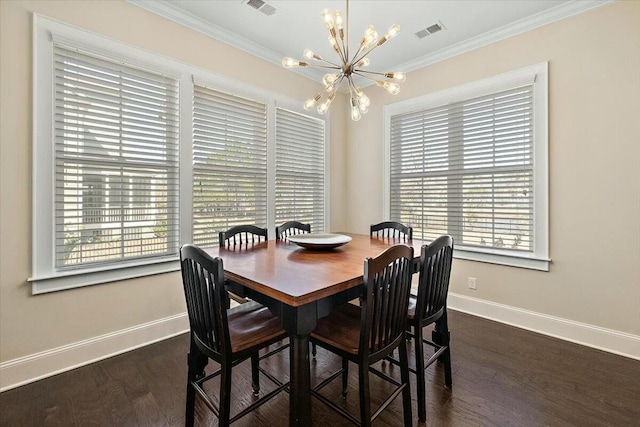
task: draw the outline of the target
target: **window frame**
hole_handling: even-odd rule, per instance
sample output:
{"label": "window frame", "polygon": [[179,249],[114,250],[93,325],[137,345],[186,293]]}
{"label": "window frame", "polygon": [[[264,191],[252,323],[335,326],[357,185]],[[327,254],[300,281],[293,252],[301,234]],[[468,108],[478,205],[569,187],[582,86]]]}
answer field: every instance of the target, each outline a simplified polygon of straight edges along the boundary
{"label": "window frame", "polygon": [[[178,196],[179,226],[179,245],[190,242],[192,238],[192,112],[193,95],[195,82],[202,82],[213,89],[267,103],[267,159],[268,223],[270,228],[274,223],[274,192],[272,188],[275,174],[275,105],[302,105],[302,101],[293,99],[213,72],[84,30],[33,13],[33,77],[32,110],[33,116],[32,193],[32,272],[27,281],[31,283],[32,295],[176,271],[180,269],[178,253],[171,255],[64,270],[57,269],[55,265],[55,235],[56,225],[53,211],[55,191],[55,184],[52,179],[55,169],[55,156],[53,142],[53,111],[54,103],[53,66],[53,40],[59,40],[88,52],[131,65],[166,74],[178,80],[179,90],[178,106],[179,110],[179,192]],[[324,120],[325,124],[325,198],[327,206],[325,213],[325,227],[329,226],[328,208],[329,192],[329,117],[304,111],[303,114]]]}
{"label": "window frame", "polygon": [[505,73],[388,105],[384,106],[384,138],[383,175],[384,183],[383,212],[390,219],[391,207],[391,185],[390,181],[391,165],[391,120],[392,116],[433,108],[502,91],[525,84],[533,84],[533,134],[533,192],[534,196],[533,213],[534,246],[532,253],[521,253],[504,249],[488,249],[457,246],[454,250],[455,258],[544,271],[549,271],[549,193],[548,142],[548,63],[545,62]]}

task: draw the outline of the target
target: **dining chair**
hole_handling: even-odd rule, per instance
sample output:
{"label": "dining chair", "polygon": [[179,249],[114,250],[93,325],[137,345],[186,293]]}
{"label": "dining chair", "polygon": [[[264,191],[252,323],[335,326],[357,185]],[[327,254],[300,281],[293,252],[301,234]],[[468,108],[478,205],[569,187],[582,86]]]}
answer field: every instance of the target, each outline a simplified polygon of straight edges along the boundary
{"label": "dining chair", "polygon": [[222,247],[240,245],[251,245],[268,240],[268,232],[267,228],[261,228],[254,225],[241,225],[232,227],[225,231],[219,232],[219,246]]}
{"label": "dining chair", "polygon": [[[420,422],[426,422],[426,402],[425,369],[438,360],[444,363],[445,387],[451,390],[452,384],[450,338],[447,322],[446,303],[448,291],[454,243],[452,237],[448,235],[443,235],[434,240],[431,244],[422,246],[421,253],[417,296],[410,295],[408,314],[408,326],[411,330],[407,335],[413,338],[415,349],[415,370],[410,367],[410,371],[416,374],[416,378],[418,409],[418,414]],[[432,332],[432,340],[423,338],[423,328],[440,320],[440,327]],[[425,362],[424,344],[428,344],[436,350]],[[400,361],[389,358],[393,363],[400,364]]]}
{"label": "dining chair", "polygon": [[[311,334],[311,340],[320,346],[342,357],[342,368],[321,382],[312,389],[312,394],[324,403],[357,425],[370,426],[374,419],[401,393],[403,401],[404,426],[412,426],[411,398],[409,382],[409,371],[406,338],[407,315],[413,266],[413,248],[400,244],[389,248],[375,258],[367,258],[364,263],[364,288],[360,306],[347,303],[334,308],[328,316],[319,320],[316,328]],[[349,362],[355,362],[359,368],[359,387],[360,419],[357,418],[320,393],[320,389],[342,374],[342,395],[347,395]],[[371,411],[369,374],[370,372],[392,383],[396,388],[372,415]],[[401,378],[401,382],[372,367],[373,364],[388,357],[395,348],[399,348]]]}
{"label": "dining chair", "polygon": [[287,221],[281,225],[276,227],[275,231],[276,233],[276,240],[287,240],[288,236],[305,233],[310,233],[311,229],[311,225],[302,223],[298,221]]}
{"label": "dining chair", "polygon": [[[228,297],[224,285],[223,261],[219,258],[212,258],[196,246],[188,244],[182,247],[180,251],[182,279],[190,327],[190,348],[188,356],[188,369],[185,422],[186,426],[193,426],[196,394],[200,395],[207,407],[218,417],[220,426],[226,426],[252,411],[288,387],[288,383],[284,384],[272,375],[259,366],[259,361],[272,355],[280,349],[259,356],[260,350],[286,337],[285,331],[281,328],[279,319],[272,315],[269,309],[253,301],[228,310]],[[232,417],[230,413],[232,368],[251,357],[252,385],[254,395],[258,396],[260,391],[259,374],[262,373],[277,386]],[[219,405],[216,405],[204,389],[203,383],[220,375]],[[206,376],[204,370],[209,358],[220,365],[219,369]]]}
{"label": "dining chair", "polygon": [[412,227],[393,221],[386,221],[376,224],[372,224],[370,227],[370,237],[376,237],[399,238],[406,241],[408,240],[412,240],[412,234],[413,230]]}
{"label": "dining chair", "polygon": [[[268,238],[268,232],[266,228],[262,228],[252,225],[241,225],[232,227],[225,231],[219,232],[219,247],[225,247],[234,248],[237,246],[241,248],[247,249],[256,244],[266,241]],[[234,301],[240,304],[246,303],[247,299],[241,295],[241,288],[236,286],[235,288],[236,292],[233,292],[228,289],[229,297]],[[227,285],[231,285],[231,283],[227,283]]]}

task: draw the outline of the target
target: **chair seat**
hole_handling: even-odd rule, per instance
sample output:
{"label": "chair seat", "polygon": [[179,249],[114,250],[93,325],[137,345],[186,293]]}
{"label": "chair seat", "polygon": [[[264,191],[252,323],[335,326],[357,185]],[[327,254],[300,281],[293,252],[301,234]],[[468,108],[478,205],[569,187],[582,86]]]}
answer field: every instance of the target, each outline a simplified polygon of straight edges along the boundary
{"label": "chair seat", "polygon": [[354,355],[358,354],[361,322],[361,310],[359,306],[348,303],[339,306],[332,310],[328,316],[319,320],[316,328],[311,334],[311,338],[320,341],[343,351]]}
{"label": "chair seat", "polygon": [[227,312],[229,331],[231,342],[231,349],[233,353],[241,352],[251,347],[276,338],[279,336],[286,337],[286,333],[282,328],[279,319],[272,315],[268,308],[256,302],[251,301],[231,309]]}

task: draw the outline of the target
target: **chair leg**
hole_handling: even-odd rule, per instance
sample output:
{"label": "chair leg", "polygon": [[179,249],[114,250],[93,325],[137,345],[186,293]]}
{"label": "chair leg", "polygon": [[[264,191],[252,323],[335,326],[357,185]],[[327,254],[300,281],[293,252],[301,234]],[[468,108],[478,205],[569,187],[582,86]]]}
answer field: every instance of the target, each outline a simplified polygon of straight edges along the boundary
{"label": "chair leg", "polygon": [[450,344],[448,341],[446,351],[444,352],[445,358],[444,357],[445,373],[445,385],[447,389],[451,389],[452,387],[452,373]]}
{"label": "chair leg", "polygon": [[188,362],[187,387],[186,394],[185,421],[185,426],[193,427],[195,420],[195,405],[196,393],[191,383],[204,375],[204,369],[208,362],[208,358],[205,356],[199,353],[193,342],[191,344],[191,349],[187,356]]}
{"label": "chair leg", "polygon": [[447,346],[447,348],[438,359],[438,361],[444,363],[445,367],[445,387],[451,390],[452,384],[451,362],[450,343],[450,333],[448,329],[448,323],[446,308],[441,318],[436,321],[435,328],[432,332],[432,341],[437,344]]}
{"label": "chair leg", "polygon": [[315,343],[311,343],[311,345],[312,351],[311,351],[313,358],[315,358],[317,354],[317,347]]}
{"label": "chair leg", "polygon": [[411,404],[411,398],[409,374],[408,356],[406,343],[403,341],[399,347],[399,351],[401,375],[402,384],[406,384],[406,386],[403,390],[402,394],[403,404],[404,426],[407,427],[412,427],[413,424]]}
{"label": "chair leg", "polygon": [[225,363],[221,368],[219,414],[219,427],[228,427],[230,424],[230,411],[231,389],[231,363]]}
{"label": "chair leg", "polygon": [[251,355],[252,384],[252,387],[254,396],[258,396],[260,391],[259,374],[259,355],[257,351]]}
{"label": "chair leg", "polygon": [[342,394],[343,398],[346,398],[347,393],[348,389],[348,384],[349,366],[349,362],[347,358],[343,358],[342,361],[342,371],[343,369],[342,378]]}
{"label": "chair leg", "polygon": [[414,327],[414,343],[416,367],[416,385],[417,391],[418,417],[421,422],[426,422],[426,396],[424,356],[423,343],[423,331],[419,324]]}
{"label": "chair leg", "polygon": [[367,363],[360,361],[359,366],[359,385],[360,415],[361,427],[371,427],[372,423],[371,418],[369,376],[369,367]]}

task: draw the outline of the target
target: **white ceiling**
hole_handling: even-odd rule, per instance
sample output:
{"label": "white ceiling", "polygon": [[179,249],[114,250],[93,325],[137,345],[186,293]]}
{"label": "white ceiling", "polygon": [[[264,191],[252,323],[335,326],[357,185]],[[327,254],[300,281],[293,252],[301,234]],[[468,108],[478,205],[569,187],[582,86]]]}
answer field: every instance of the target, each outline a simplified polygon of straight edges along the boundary
{"label": "white ceiling", "polygon": [[[370,69],[376,71],[410,71],[438,61],[497,41],[605,4],[612,0],[363,0],[350,0],[349,5],[349,38],[351,46],[357,46],[367,25],[372,23],[381,36],[392,24],[400,24],[400,34],[372,53]],[[328,33],[320,12],[326,8],[332,10],[339,9],[346,19],[345,0],[265,0],[277,10],[273,15],[268,16],[246,4],[247,0],[127,0],[132,3],[199,31],[271,62],[280,64],[283,57],[290,56],[301,60],[303,49],[308,48],[332,61],[339,62],[328,42]],[[419,40],[415,33],[439,21],[446,29]],[[305,68],[295,70],[316,80],[324,74],[323,70]]]}

